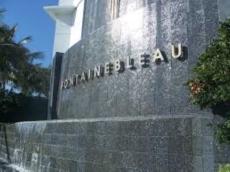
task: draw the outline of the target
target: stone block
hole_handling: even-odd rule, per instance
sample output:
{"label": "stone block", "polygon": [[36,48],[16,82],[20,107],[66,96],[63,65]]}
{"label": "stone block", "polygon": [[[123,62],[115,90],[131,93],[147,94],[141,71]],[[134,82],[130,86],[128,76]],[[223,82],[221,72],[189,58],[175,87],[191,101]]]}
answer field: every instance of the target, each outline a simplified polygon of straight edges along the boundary
{"label": "stone block", "polygon": [[201,119],[199,118],[194,118],[192,121],[192,135],[195,136],[202,136],[201,121]]}
{"label": "stone block", "polygon": [[44,134],[42,137],[42,143],[46,144],[50,144],[51,142],[51,136],[53,135],[49,134]]}
{"label": "stone block", "polygon": [[213,119],[211,115],[209,118],[202,118],[201,121],[201,128],[203,136],[213,136],[214,132],[213,128],[209,126],[208,125],[213,123]]}
{"label": "stone block", "polygon": [[156,154],[152,156],[154,157],[153,158],[152,165],[153,171],[157,171],[161,172],[166,171],[169,169],[169,162],[168,158],[169,159],[167,155],[161,154]]}
{"label": "stone block", "polygon": [[203,156],[213,156],[214,152],[214,140],[213,136],[206,136],[204,137],[203,138]]}
{"label": "stone block", "polygon": [[188,10],[189,14],[191,12],[200,11],[198,10],[203,10],[203,1],[197,0],[189,0],[188,3]]}
{"label": "stone block", "polygon": [[171,145],[169,144],[174,144],[175,146],[175,143],[170,142],[169,138],[167,137],[150,137],[149,140],[150,140],[150,144],[149,146],[150,152],[152,152],[154,154],[169,154],[167,153],[171,150],[170,147]]}
{"label": "stone block", "polygon": [[137,158],[137,168],[138,166],[137,170],[137,172],[139,168],[139,170],[148,171],[152,171],[153,169],[153,164],[154,156],[152,154],[146,153],[136,153],[135,155]]}
{"label": "stone block", "polygon": [[131,152],[123,152],[121,159],[122,165],[123,166],[129,168],[136,168],[138,167],[137,160],[135,156],[135,153]]}
{"label": "stone block", "polygon": [[196,156],[194,157],[192,163],[193,161],[193,171],[196,172],[200,172],[202,170],[203,166],[203,157],[201,156]]}
{"label": "stone block", "polygon": [[169,167],[168,166],[170,172],[171,171],[181,171],[179,172],[186,171],[193,171],[193,164],[191,162],[192,160],[190,156],[182,155],[169,155],[168,163]]}
{"label": "stone block", "polygon": [[105,122],[104,121],[102,122],[96,122],[95,129],[94,127],[95,131],[95,134],[101,135],[105,135],[106,131],[105,126]]}
{"label": "stone block", "polygon": [[117,135],[119,132],[119,123],[116,121],[112,122],[114,121],[109,121],[105,123],[105,127],[106,135],[112,135],[110,136]]}
{"label": "stone block", "polygon": [[214,172],[214,165],[210,165],[210,164],[214,164],[214,157],[212,156],[206,156],[204,157],[203,158],[203,171],[206,172]]}
{"label": "stone block", "polygon": [[154,114],[155,102],[154,98],[155,92],[155,84],[154,79],[155,75],[153,70],[149,69],[143,69],[141,72],[141,79],[142,81],[140,93],[141,95],[141,115],[145,116],[152,115]]}
{"label": "stone block", "polygon": [[203,146],[206,146],[204,145],[203,144],[203,140],[202,142],[203,138],[200,136],[201,137],[197,136],[193,136],[191,139],[191,140],[193,147],[193,154],[196,156],[202,156],[203,154]]}
{"label": "stone block", "polygon": [[157,120],[154,122],[152,122],[152,127],[151,132],[152,132],[151,136],[161,136],[159,137],[167,136],[169,135],[169,131],[168,131],[166,127],[165,129],[165,122],[166,124],[165,120]]}
{"label": "stone block", "polygon": [[80,148],[85,149],[87,145],[87,136],[85,135],[79,135],[78,138],[78,148]]}
{"label": "stone block", "polygon": [[220,146],[221,145],[215,145],[215,142],[214,145],[214,149],[216,157],[215,158],[217,162],[218,160],[218,163],[223,163],[228,162],[228,158],[230,155],[230,150],[229,146],[228,146],[224,144]]}
{"label": "stone block", "polygon": [[195,154],[193,148],[194,150],[193,143],[192,139],[194,138],[191,137],[185,137],[184,140],[183,150],[183,154],[191,155]]}
{"label": "stone block", "polygon": [[185,143],[184,138],[185,140],[184,136],[177,136],[175,137],[169,137],[168,142],[168,153],[171,154],[183,154],[184,152],[183,153],[184,141]]}
{"label": "stone block", "polygon": [[142,81],[139,73],[135,71],[136,72],[131,73],[130,71],[129,86],[129,98],[128,96],[129,102],[129,115],[132,116],[139,116],[140,113],[141,115],[141,97],[140,92],[141,88],[140,86]]}

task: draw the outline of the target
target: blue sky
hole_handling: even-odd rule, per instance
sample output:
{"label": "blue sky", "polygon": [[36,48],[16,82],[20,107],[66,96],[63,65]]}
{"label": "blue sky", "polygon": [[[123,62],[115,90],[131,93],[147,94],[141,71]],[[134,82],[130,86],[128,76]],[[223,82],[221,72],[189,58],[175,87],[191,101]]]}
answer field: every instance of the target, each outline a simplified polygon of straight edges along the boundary
{"label": "blue sky", "polygon": [[28,36],[32,36],[33,38],[32,42],[28,43],[27,47],[29,47],[31,51],[40,51],[44,53],[45,59],[41,61],[44,66],[48,66],[52,60],[52,56],[53,46],[55,23],[50,17],[43,9],[44,6],[50,6],[58,4],[58,0],[0,0],[0,6],[7,10],[4,15],[3,20],[6,24],[12,25],[16,23],[18,24],[17,39],[18,40],[24,37]]}

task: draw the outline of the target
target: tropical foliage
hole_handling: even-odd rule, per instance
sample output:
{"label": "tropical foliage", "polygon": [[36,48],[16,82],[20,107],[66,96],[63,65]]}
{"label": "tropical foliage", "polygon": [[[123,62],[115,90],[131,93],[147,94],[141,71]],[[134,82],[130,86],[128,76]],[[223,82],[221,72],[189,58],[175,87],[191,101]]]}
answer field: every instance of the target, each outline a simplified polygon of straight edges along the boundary
{"label": "tropical foliage", "polygon": [[220,110],[218,114],[226,119],[226,121],[222,123],[218,124],[216,132],[217,137],[221,143],[226,143],[230,145],[230,109],[229,105],[230,101],[230,18],[228,20],[220,24],[218,31],[218,38],[212,41],[203,54],[199,57],[198,62],[193,71],[194,73],[194,77],[190,79],[187,83],[189,87],[190,92],[190,96],[194,103],[198,105],[201,109],[208,108],[213,108],[211,109],[219,108]]}
{"label": "tropical foliage", "polygon": [[16,107],[20,106],[19,99],[17,95],[17,94],[14,93],[10,90],[4,90],[0,89],[0,113],[1,115],[5,114],[9,114],[14,111]]}
{"label": "tropical foliage", "polygon": [[227,165],[221,165],[219,168],[218,172],[230,172],[230,164],[225,164]]}
{"label": "tropical foliage", "polygon": [[[9,89],[13,88],[21,92],[26,95],[38,94],[39,95],[48,96],[48,92],[50,71],[48,68],[44,68],[39,65],[34,63],[34,61],[39,59],[43,59],[43,54],[40,52],[32,52],[27,48],[26,44],[30,42],[33,39],[29,36],[22,39],[18,41],[14,38],[16,37],[17,25],[11,27],[0,21],[0,88],[4,91],[6,90],[6,86]],[[0,10],[0,14],[5,10]]]}

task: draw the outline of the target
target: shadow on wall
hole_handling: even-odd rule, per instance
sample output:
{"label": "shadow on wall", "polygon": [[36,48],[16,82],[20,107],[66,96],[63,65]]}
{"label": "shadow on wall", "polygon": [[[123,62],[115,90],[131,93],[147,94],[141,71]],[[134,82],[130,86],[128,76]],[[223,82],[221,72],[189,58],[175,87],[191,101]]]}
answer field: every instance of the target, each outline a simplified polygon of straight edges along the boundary
{"label": "shadow on wall", "polygon": [[0,122],[7,123],[11,123],[25,121],[30,121],[47,120],[47,116],[48,100],[47,98],[39,97],[22,97],[24,98],[20,99],[20,106],[16,107],[15,108],[13,112],[8,113],[4,114],[0,114]]}
{"label": "shadow on wall", "polygon": [[53,60],[53,66],[51,72],[50,89],[50,94],[51,92],[48,103],[49,104],[48,115],[48,120],[54,119],[58,119],[57,114],[57,106],[58,102],[59,86],[61,75],[61,70],[63,55],[63,53],[61,53],[57,52],[54,57]]}

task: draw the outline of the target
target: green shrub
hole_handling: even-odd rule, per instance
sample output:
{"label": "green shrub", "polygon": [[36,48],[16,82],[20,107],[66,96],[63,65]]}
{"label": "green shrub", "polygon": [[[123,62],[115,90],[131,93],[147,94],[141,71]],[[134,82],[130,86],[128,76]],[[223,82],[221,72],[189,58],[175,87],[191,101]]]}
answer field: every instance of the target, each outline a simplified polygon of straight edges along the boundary
{"label": "green shrub", "polygon": [[19,105],[19,97],[14,92],[7,90],[0,89],[0,115],[7,114],[8,114],[14,111]]}
{"label": "green shrub", "polygon": [[218,38],[212,41],[203,54],[198,58],[198,62],[193,70],[194,74],[195,74],[194,78],[190,79],[188,83],[191,95],[190,95],[194,103],[198,105],[203,108],[211,107],[219,103],[224,102],[230,101],[230,18],[227,21],[221,24],[218,30]]}
{"label": "green shrub", "polygon": [[202,109],[206,108],[210,108],[214,109],[217,108],[221,109],[218,114],[226,119],[226,122],[220,124],[216,126],[216,133],[217,137],[221,143],[226,143],[230,145],[230,18],[224,22],[220,24],[218,31],[218,38],[212,41],[205,51],[198,59],[198,63],[196,65],[193,70],[194,77],[188,80],[187,84],[190,92],[190,96],[194,104],[198,105]]}
{"label": "green shrub", "polygon": [[227,165],[220,165],[218,172],[230,172],[230,164],[225,164]]}

